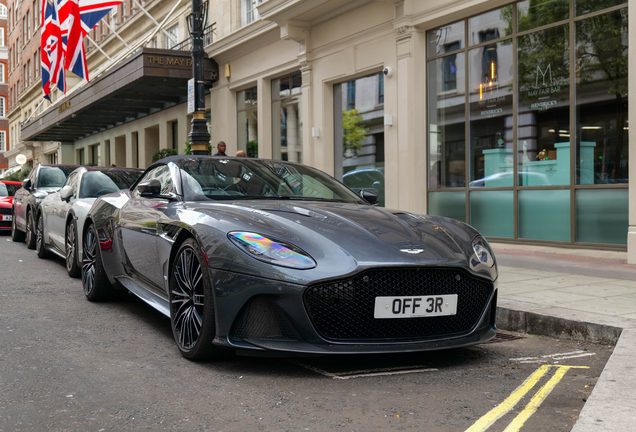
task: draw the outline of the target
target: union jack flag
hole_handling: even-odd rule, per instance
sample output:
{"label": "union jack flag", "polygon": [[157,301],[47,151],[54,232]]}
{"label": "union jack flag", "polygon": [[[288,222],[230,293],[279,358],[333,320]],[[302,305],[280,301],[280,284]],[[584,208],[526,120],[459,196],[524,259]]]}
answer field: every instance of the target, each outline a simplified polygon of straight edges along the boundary
{"label": "union jack flag", "polygon": [[85,35],[98,24],[101,19],[114,7],[116,7],[124,1],[122,0],[80,0],[79,3],[83,35]]}
{"label": "union jack flag", "polygon": [[56,85],[61,91],[65,91],[65,78],[63,65],[64,61],[64,50],[62,46],[61,35],[55,0],[49,1],[43,1],[42,16],[41,41],[41,58],[42,78],[44,97],[50,100],[51,85]]}
{"label": "union jack flag", "polygon": [[81,78],[89,80],[84,43],[84,38],[112,8],[121,4],[124,0],[46,0],[43,4],[42,37],[42,54],[41,58],[42,68],[43,87],[46,98],[50,100],[51,84],[57,85],[60,90],[65,91],[65,76],[64,69],[69,70]]}
{"label": "union jack flag", "polygon": [[64,68],[71,71],[81,78],[88,80],[85,51],[83,42],[84,36],[81,22],[79,0],[58,0],[58,11],[63,47],[64,45],[65,57]]}

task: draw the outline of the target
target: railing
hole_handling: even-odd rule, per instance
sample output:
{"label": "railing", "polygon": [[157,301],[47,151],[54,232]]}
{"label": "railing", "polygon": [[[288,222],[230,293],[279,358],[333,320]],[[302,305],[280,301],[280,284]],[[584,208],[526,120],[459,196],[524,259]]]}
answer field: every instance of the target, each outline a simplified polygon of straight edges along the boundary
{"label": "railing", "polygon": [[[215,26],[216,24],[215,22],[204,29],[203,38],[203,42],[204,46],[210,45],[213,41],[213,36],[216,30]],[[191,51],[192,47],[192,41],[191,37],[190,37],[169,48],[175,50]]]}

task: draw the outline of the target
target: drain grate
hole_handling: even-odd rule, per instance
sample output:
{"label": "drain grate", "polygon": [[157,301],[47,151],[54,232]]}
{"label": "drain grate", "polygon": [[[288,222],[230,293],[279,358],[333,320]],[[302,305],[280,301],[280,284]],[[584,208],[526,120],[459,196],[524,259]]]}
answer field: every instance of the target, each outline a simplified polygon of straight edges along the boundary
{"label": "drain grate", "polygon": [[500,331],[502,330],[498,330],[494,338],[487,342],[488,344],[495,343],[506,342],[514,340],[521,339],[522,339],[526,337],[515,333]]}

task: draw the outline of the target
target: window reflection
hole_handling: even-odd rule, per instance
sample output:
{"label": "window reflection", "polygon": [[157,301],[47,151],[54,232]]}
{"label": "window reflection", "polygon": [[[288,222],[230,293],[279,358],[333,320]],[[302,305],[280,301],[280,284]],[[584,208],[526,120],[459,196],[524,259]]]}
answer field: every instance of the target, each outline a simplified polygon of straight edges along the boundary
{"label": "window reflection", "polygon": [[508,36],[512,33],[512,26],[513,6],[510,5],[503,8],[491,11],[469,19],[469,46],[478,44],[503,37]]}
{"label": "window reflection", "polygon": [[[428,85],[429,153],[429,187],[433,188],[448,187],[465,187],[465,97],[463,93],[465,85],[465,54],[461,52],[453,55],[428,62],[427,77]],[[451,61],[456,65],[455,72],[456,79],[453,83],[457,86],[449,91],[445,66]]]}
{"label": "window reflection", "polygon": [[464,34],[464,22],[463,21],[445,26],[427,33],[427,57],[432,57],[463,48]]}
{"label": "window reflection", "polygon": [[576,56],[579,69],[576,80],[577,122],[577,159],[576,178],[577,184],[628,183],[628,177],[628,56],[628,42],[627,31],[628,23],[627,8],[577,22],[576,27]]}
{"label": "window reflection", "polygon": [[362,190],[367,190],[378,194],[378,205],[385,206],[385,177],[384,130],[383,119],[384,115],[383,100],[384,96],[383,91],[384,75],[380,73],[334,86],[334,123],[335,127],[334,136],[335,154],[343,156],[335,159],[335,177],[359,194]]}
{"label": "window reflection", "polygon": [[247,157],[258,157],[258,118],[257,95],[257,87],[253,87],[237,93],[237,100],[238,136],[238,149],[246,152]]}
{"label": "window reflection", "polygon": [[569,52],[569,26],[565,25],[533,33],[518,38],[518,78],[519,98],[517,118],[517,142],[519,181],[519,186],[539,186],[546,182],[552,185],[570,185],[570,145],[571,139],[569,105],[569,81],[570,77]]}
{"label": "window reflection", "polygon": [[[512,40],[507,40],[502,42],[483,46],[469,51],[470,66],[469,70],[471,95],[470,100],[470,187],[492,187],[513,186],[513,179],[512,82]],[[500,57],[503,64],[497,64]]]}
{"label": "window reflection", "polygon": [[628,0],[576,0],[576,15],[578,16],[592,12],[619,5],[628,3]]}
{"label": "window reflection", "polygon": [[[526,0],[517,3],[517,23],[518,31],[530,30],[539,27],[567,19],[569,16],[569,0]],[[599,0],[590,0],[594,2]]]}
{"label": "window reflection", "polygon": [[273,146],[273,158],[288,161],[302,163],[302,129],[301,92],[302,76],[299,71],[290,75],[276,79],[272,81],[272,124]]}

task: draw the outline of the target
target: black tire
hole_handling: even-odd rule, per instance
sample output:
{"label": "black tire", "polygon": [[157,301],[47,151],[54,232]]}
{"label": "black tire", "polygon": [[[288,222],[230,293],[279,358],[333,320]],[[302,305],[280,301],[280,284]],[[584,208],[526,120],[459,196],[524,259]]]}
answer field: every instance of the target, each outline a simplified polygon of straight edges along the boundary
{"label": "black tire", "polygon": [[43,216],[41,213],[37,216],[37,220],[35,230],[36,245],[35,249],[37,254],[39,258],[46,258],[48,254],[46,250],[44,241],[43,222]]}
{"label": "black tire", "polygon": [[17,228],[17,225],[15,209],[13,209],[12,214],[12,228],[11,233],[12,241],[15,242],[24,242],[25,240],[25,233]]}
{"label": "black tire", "polygon": [[81,275],[81,268],[78,264],[77,249],[77,229],[75,221],[71,219],[66,227],[65,241],[66,245],[66,269],[70,277],[76,278]]}
{"label": "black tire", "polygon": [[215,334],[215,319],[213,294],[207,266],[203,265],[205,261],[200,248],[194,239],[190,238],[185,240],[180,246],[171,269],[169,298],[170,302],[170,319],[174,338],[177,346],[184,357],[192,361],[220,358],[226,354],[225,350],[212,344]]}
{"label": "black tire", "polygon": [[99,240],[96,228],[92,223],[86,232],[84,239],[84,254],[83,263],[81,271],[83,290],[86,297],[89,301],[98,302],[112,299],[114,290],[107,277],[103,267],[99,245]]}
{"label": "black tire", "polygon": [[26,225],[26,235],[25,239],[28,249],[35,249],[36,245],[35,226],[33,215],[33,211],[27,210]]}

